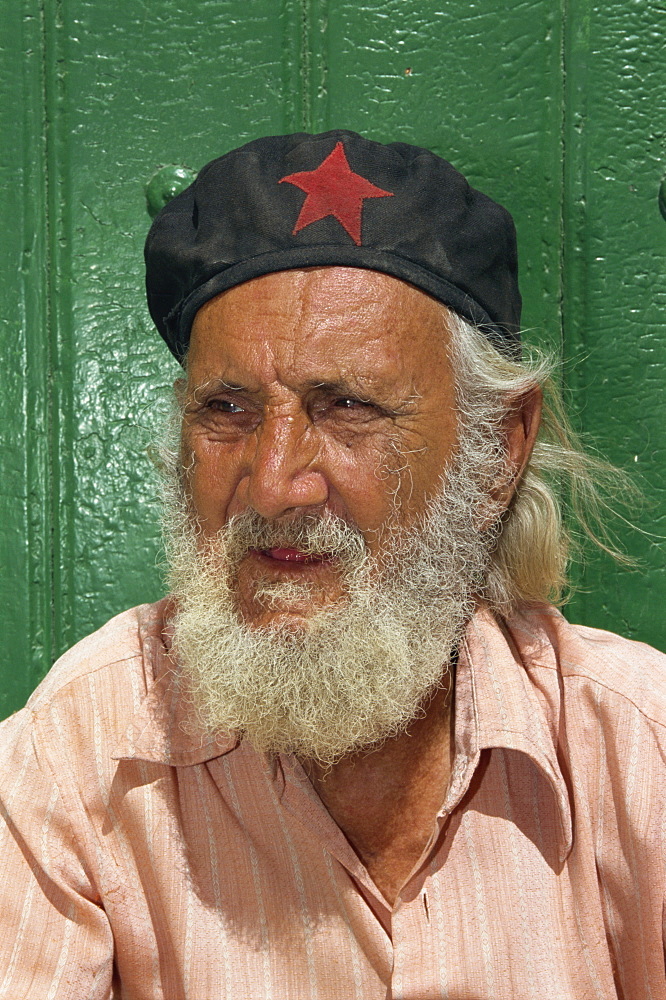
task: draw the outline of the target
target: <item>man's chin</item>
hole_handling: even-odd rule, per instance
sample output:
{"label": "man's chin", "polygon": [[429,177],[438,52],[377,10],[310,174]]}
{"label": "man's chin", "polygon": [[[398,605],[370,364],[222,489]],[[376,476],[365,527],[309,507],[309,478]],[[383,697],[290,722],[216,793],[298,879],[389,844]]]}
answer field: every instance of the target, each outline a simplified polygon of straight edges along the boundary
{"label": "man's chin", "polygon": [[242,616],[242,625],[250,631],[278,637],[293,637],[304,636],[311,630],[313,615],[304,609],[285,608],[271,611],[261,610],[249,616],[247,614]]}
{"label": "man's chin", "polygon": [[240,623],[251,629],[269,632],[273,634],[303,634],[314,628],[325,619],[328,620],[347,605],[349,599],[337,588],[333,594],[330,588],[319,587],[309,582],[288,581],[284,582],[269,581],[252,588],[249,594],[238,591],[236,602]]}

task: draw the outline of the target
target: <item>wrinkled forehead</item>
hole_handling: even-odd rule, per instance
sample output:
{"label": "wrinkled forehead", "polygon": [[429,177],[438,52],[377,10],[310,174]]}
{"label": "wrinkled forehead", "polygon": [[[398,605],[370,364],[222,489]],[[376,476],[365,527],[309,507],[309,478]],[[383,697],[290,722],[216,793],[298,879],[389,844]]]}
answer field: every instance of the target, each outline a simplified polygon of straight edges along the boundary
{"label": "wrinkled forehead", "polygon": [[277,272],[247,281],[207,301],[195,315],[187,361],[188,375],[197,382],[219,376],[254,375],[259,381],[270,382],[273,376],[323,380],[340,375],[399,377],[405,382],[431,366],[437,369],[448,363],[450,313],[444,305],[406,281],[375,271],[350,267],[329,266]]}

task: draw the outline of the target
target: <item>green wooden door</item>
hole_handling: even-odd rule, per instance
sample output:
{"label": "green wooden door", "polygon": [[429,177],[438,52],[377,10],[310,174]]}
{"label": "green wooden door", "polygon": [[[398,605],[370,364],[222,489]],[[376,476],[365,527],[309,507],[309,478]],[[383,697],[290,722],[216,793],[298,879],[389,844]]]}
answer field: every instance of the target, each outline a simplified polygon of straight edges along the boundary
{"label": "green wooden door", "polygon": [[[508,206],[516,218],[522,250],[522,281],[528,337],[563,351],[582,426],[613,461],[642,475],[651,506],[636,515],[644,534],[621,530],[626,547],[643,561],[641,572],[627,574],[600,558],[589,563],[570,616],[666,647],[664,554],[656,535],[663,530],[666,432],[662,382],[666,364],[666,225],[657,201],[666,165],[664,15],[657,2],[523,0],[460,2],[452,0],[221,0],[184,4],[166,0],[114,4],[95,0],[5,0],[1,84],[2,147],[0,167],[2,320],[0,382],[0,718],[20,705],[59,652],[123,608],[161,594],[153,478],[147,449],[166,412],[175,366],[150,326],[142,291],[142,245],[149,223],[144,188],[159,168],[197,169],[211,157],[260,134],[347,127],[384,141],[399,139],[431,147],[463,170],[473,183]],[[153,184],[166,196],[172,176],[166,169]]]}

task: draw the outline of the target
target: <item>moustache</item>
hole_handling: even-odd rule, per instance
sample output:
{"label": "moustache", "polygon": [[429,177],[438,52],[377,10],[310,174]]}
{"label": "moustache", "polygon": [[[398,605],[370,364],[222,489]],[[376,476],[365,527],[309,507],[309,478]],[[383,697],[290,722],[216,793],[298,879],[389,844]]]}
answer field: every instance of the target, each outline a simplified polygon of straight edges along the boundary
{"label": "moustache", "polygon": [[368,553],[367,543],[360,529],[329,511],[303,513],[288,519],[272,519],[266,518],[253,509],[249,508],[243,512],[230,518],[213,539],[222,547],[227,564],[232,568],[238,565],[248,552],[276,549],[294,549],[306,556],[338,560],[345,566],[356,567],[363,563]]}

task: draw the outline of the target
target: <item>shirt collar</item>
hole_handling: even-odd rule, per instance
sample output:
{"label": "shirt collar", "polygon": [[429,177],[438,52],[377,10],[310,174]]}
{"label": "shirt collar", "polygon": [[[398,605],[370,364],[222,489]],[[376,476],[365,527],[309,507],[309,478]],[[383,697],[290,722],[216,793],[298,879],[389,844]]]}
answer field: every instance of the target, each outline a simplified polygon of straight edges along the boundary
{"label": "shirt collar", "polygon": [[554,616],[561,621],[561,617],[555,609],[540,609],[517,616],[506,624],[500,624],[487,609],[480,608],[471,621],[460,649],[455,688],[455,751],[454,768],[444,808],[450,812],[466,793],[482,750],[498,748],[519,751],[532,760],[552,790],[557,804],[559,820],[558,853],[560,861],[564,861],[572,848],[572,815],[570,793],[558,759],[557,742],[561,710],[561,689],[556,650],[550,637]]}
{"label": "shirt collar", "polygon": [[168,598],[147,607],[139,617],[139,641],[146,686],[146,692],[125,734],[112,755],[113,759],[136,759],[162,763],[172,766],[187,766],[203,763],[228,752],[238,745],[239,739],[232,735],[210,736],[193,724],[191,706],[183,688],[182,679],[170,655],[172,633],[170,623],[172,605]]}

